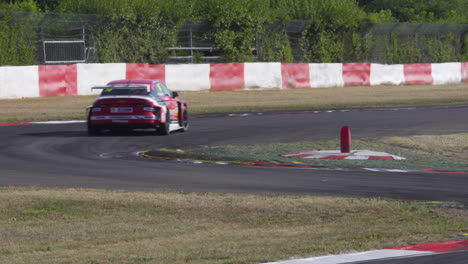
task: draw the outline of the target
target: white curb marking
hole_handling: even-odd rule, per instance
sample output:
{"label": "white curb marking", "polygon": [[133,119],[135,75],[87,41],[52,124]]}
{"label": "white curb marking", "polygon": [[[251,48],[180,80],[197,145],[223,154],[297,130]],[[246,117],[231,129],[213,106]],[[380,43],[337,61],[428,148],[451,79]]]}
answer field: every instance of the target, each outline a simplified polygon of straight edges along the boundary
{"label": "white curb marking", "polygon": [[371,260],[389,258],[393,258],[413,256],[424,255],[430,255],[435,254],[434,252],[422,251],[396,250],[387,249],[385,250],[376,250],[364,252],[345,254],[324,256],[302,259],[297,259],[287,260],[276,262],[264,263],[267,264],[336,264]]}
{"label": "white curb marking", "polygon": [[280,156],[291,158],[296,158],[319,159],[337,159],[360,160],[379,159],[386,160],[404,160],[405,158],[383,152],[378,152],[367,150],[355,150],[348,153],[343,153],[337,150],[323,150],[321,151],[312,151],[293,153],[283,154]]}

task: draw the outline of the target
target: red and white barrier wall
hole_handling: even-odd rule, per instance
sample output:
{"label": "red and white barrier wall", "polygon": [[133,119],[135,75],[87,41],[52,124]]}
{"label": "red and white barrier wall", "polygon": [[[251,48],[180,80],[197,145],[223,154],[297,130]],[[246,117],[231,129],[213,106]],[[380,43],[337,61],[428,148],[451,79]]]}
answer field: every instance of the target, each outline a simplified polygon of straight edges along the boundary
{"label": "red and white barrier wall", "polygon": [[32,97],[36,97],[40,96],[39,91],[39,74],[37,66],[19,66],[15,67],[0,67],[0,98],[11,98]]}
{"label": "red and white barrier wall", "polygon": [[154,65],[142,63],[81,64],[65,65],[15,66],[0,67],[0,98],[14,98],[48,96],[60,96],[89,95],[99,93],[99,91],[90,91],[92,86],[103,85],[112,80],[125,79],[158,79],[166,83],[174,91],[224,91],[258,89],[284,89],[315,88],[361,86],[417,84],[430,84],[468,83],[468,62],[461,63],[437,63],[386,65],[380,64],[358,63],[244,63],[209,64]]}

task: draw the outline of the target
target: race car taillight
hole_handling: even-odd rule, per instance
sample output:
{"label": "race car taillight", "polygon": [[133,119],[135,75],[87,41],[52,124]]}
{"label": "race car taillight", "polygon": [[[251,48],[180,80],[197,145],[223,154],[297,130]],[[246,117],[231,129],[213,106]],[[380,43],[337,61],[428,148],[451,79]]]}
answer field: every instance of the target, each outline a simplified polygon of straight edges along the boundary
{"label": "race car taillight", "polygon": [[102,110],[100,107],[93,107],[92,110],[92,112],[98,112]]}

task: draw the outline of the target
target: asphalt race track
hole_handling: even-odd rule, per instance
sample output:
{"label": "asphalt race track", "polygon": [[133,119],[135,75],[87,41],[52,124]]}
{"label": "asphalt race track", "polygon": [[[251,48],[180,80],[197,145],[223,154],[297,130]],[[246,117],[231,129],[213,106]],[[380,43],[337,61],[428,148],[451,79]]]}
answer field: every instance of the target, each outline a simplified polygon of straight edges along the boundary
{"label": "asphalt race track", "polygon": [[461,264],[465,263],[468,258],[468,251],[459,251],[457,252],[440,253],[428,256],[422,256],[406,258],[398,258],[378,260],[366,261],[350,263],[347,264],[408,264]]}
{"label": "asphalt race track", "polygon": [[407,109],[335,111],[255,114],[231,116],[227,115],[196,117],[192,118],[189,133],[174,133],[169,136],[156,136],[147,131],[139,131],[129,134],[115,134],[92,137],[87,136],[84,124],[6,126],[0,127],[0,186],[29,186],[74,187],[137,190],[171,190],[192,192],[274,193],[363,197],[387,197],[401,199],[453,201],[468,204],[468,174],[416,173],[394,173],[357,170],[338,171],[284,168],[268,168],[182,163],[151,160],[136,157],[133,152],[159,148],[184,148],[191,145],[255,144],[261,143],[334,139],[338,138],[340,126],[347,125],[351,127],[354,138],[369,137],[459,133],[468,132],[468,106]]}

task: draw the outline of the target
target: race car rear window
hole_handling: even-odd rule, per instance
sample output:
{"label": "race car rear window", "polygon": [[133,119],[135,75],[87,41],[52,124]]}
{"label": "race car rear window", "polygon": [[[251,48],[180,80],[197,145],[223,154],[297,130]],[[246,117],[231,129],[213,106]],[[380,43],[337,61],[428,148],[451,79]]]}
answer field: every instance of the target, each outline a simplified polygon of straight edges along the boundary
{"label": "race car rear window", "polygon": [[121,88],[117,89],[107,88],[109,89],[104,89],[101,94],[101,96],[107,96],[126,95],[140,95],[145,96],[149,95],[149,93],[146,89],[142,88],[135,88],[123,89]]}

